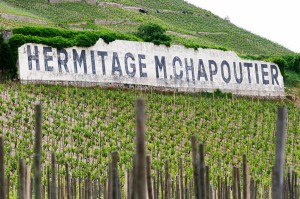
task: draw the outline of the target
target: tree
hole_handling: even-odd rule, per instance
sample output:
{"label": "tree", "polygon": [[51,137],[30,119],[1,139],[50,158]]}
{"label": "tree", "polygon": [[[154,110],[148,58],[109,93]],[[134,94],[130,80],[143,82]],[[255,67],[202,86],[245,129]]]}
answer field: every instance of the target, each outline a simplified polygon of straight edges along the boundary
{"label": "tree", "polygon": [[142,24],[138,29],[137,36],[147,42],[152,42],[157,45],[162,44],[167,45],[165,46],[170,46],[171,42],[171,37],[165,34],[166,30],[160,26],[156,24],[152,23],[148,23],[146,24]]}

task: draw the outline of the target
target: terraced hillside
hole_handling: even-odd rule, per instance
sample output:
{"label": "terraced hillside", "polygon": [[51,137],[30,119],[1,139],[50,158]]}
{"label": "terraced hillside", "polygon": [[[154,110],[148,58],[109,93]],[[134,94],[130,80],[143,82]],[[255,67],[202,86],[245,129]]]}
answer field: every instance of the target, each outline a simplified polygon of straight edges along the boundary
{"label": "terraced hillside", "polygon": [[90,5],[83,2],[71,3],[55,3],[51,4],[44,0],[0,0],[0,28],[6,29],[28,25],[34,25],[52,27],[60,27],[68,29],[89,29],[93,30],[105,27],[126,33],[134,33],[140,25],[149,22],[157,23],[167,29],[169,35],[172,36],[173,42],[191,46],[205,46],[213,48],[220,47],[235,51],[240,54],[250,54],[279,55],[286,54],[292,52],[287,49],[266,39],[262,38],[247,31],[237,27],[233,24],[214,15],[210,12],[196,7],[181,0],[157,0],[153,1],[147,0],[138,1],[134,0],[121,0],[115,1],[105,0],[96,5]]}
{"label": "terraced hillside", "polygon": [[6,140],[5,144],[7,171],[13,176],[17,176],[18,158],[24,158],[28,164],[33,154],[34,110],[35,103],[41,102],[43,111],[43,163],[45,167],[49,164],[51,152],[56,152],[57,162],[62,165],[67,162],[72,169],[72,176],[78,177],[91,172],[93,176],[103,176],[106,170],[111,152],[117,149],[120,153],[120,160],[121,176],[124,176],[125,169],[131,168],[132,157],[134,149],[135,121],[135,112],[134,103],[136,98],[142,98],[146,100],[147,114],[147,153],[152,156],[153,169],[162,170],[165,160],[169,160],[171,177],[177,173],[178,162],[181,157],[184,163],[184,171],[188,176],[192,176],[190,138],[194,133],[200,142],[204,143],[206,151],[206,161],[211,170],[212,178],[215,182],[218,175],[230,175],[233,166],[241,166],[243,154],[246,154],[249,162],[251,178],[256,180],[262,184],[270,184],[271,170],[274,160],[276,110],[278,106],[283,105],[287,106],[289,115],[288,124],[288,136],[286,151],[287,156],[285,168],[289,167],[299,173],[300,169],[300,108],[286,101],[279,101],[248,98],[238,98],[230,95],[224,96],[209,94],[158,93],[153,91],[147,91],[89,88],[82,88],[42,85],[23,85],[13,83],[0,85],[1,101],[0,129]]}

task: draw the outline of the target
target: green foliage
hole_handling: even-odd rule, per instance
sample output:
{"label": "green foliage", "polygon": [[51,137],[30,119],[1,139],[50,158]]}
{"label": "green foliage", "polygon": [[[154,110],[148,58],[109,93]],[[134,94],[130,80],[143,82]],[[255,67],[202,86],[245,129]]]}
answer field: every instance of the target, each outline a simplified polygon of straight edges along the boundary
{"label": "green foliage", "polygon": [[[48,167],[47,155],[54,151],[57,155],[57,162],[63,165],[68,161],[73,177],[81,177],[89,171],[94,176],[104,178],[104,172],[110,160],[110,153],[114,150],[120,150],[120,167],[122,172],[132,167],[132,155],[134,151],[135,119],[135,98],[145,98],[147,110],[146,124],[148,129],[146,134],[147,144],[147,154],[152,157],[152,168],[161,171],[165,160],[169,159],[172,180],[178,173],[178,159],[182,159],[185,174],[191,177],[191,148],[190,137],[196,133],[198,141],[205,144],[206,162],[213,174],[210,182],[215,183],[218,176],[232,170],[232,165],[241,166],[243,154],[247,155],[251,176],[259,178],[264,184],[270,182],[272,164],[269,160],[274,158],[276,136],[273,134],[276,127],[277,107],[285,105],[288,109],[288,134],[286,148],[286,167],[292,167],[294,171],[299,172],[300,137],[299,124],[300,109],[287,100],[263,100],[238,97],[218,91],[211,93],[192,93],[186,94],[174,92],[169,93],[151,92],[132,90],[94,88],[66,87],[58,85],[40,85],[8,83],[9,84],[0,84],[0,92],[6,97],[0,98],[1,120],[2,130],[5,134],[6,168],[7,172],[16,173],[18,158],[21,157],[28,162],[32,161],[33,150],[32,133],[34,129],[34,107],[38,98],[43,108],[43,166]],[[9,154],[18,154],[13,157]]]}
{"label": "green foliage", "polygon": [[287,69],[289,69],[289,70],[297,72],[299,75],[300,73],[300,54],[290,54],[282,56],[285,60],[287,64]]}
{"label": "green foliage", "polygon": [[70,47],[75,46],[79,46],[86,47],[94,45],[99,38],[101,38],[107,43],[111,42],[118,39],[121,40],[129,40],[138,41],[139,39],[132,35],[119,33],[115,31],[107,30],[107,29],[96,31],[77,31],[65,30],[53,28],[29,27],[25,27],[19,28],[13,30],[14,36],[10,39],[14,44],[16,39],[18,44],[22,41],[24,42],[39,43],[49,45],[53,47],[62,48]]}
{"label": "green foliage", "polygon": [[290,73],[293,71],[296,73],[300,74],[300,54],[292,53],[294,54],[279,55],[275,56],[271,55],[239,55],[240,57],[244,59],[255,60],[262,60],[275,63],[276,64],[277,64],[284,78],[285,79],[289,77],[285,75],[285,71],[289,69]]}
{"label": "green foliage", "polygon": [[2,73],[9,77],[10,78],[14,76],[12,75],[16,73],[16,71],[15,67],[12,67],[14,63],[12,57],[12,55],[11,50],[9,45],[4,41],[3,36],[4,35],[0,34],[0,70],[4,72]]}
{"label": "green foliage", "polygon": [[276,56],[277,57],[272,57],[266,60],[272,62],[278,65],[279,69],[280,69],[281,73],[283,76],[284,78],[285,76],[285,69],[287,68],[288,64],[286,60],[282,57]]}
{"label": "green foliage", "polygon": [[[300,77],[299,73],[295,73],[295,72],[288,69],[285,72],[285,86],[290,87],[295,87],[300,88]],[[299,91],[299,95],[300,97],[300,93]]]}
{"label": "green foliage", "polygon": [[[65,48],[74,46],[87,47],[92,46],[101,38],[107,43],[111,42],[118,39],[123,40],[128,40],[139,41],[140,39],[132,35],[119,33],[114,31],[107,30],[95,31],[77,31],[65,30],[53,28],[31,27],[25,27],[21,28],[17,28],[13,30],[13,35],[9,41],[9,47],[7,44],[3,44],[3,48],[9,49],[5,51],[0,51],[1,54],[6,52],[13,56],[10,62],[5,65],[12,70],[13,77],[16,75],[16,70],[15,66],[18,58],[18,47],[19,47],[26,43],[36,43],[43,44],[57,48]],[[3,55],[2,58],[6,57],[4,53]]]}
{"label": "green foliage", "polygon": [[[127,6],[144,7],[148,12],[148,14],[140,14],[139,12],[112,6],[99,6],[89,5],[83,2],[69,3],[71,2],[50,4],[43,0],[4,0],[3,2],[5,9],[0,8],[0,12],[10,12],[20,15],[44,20],[48,22],[47,27],[57,27],[91,29],[101,29],[104,27],[122,32],[136,32],[140,24],[145,24],[151,22],[159,25],[170,31],[182,34],[190,35],[195,38],[186,43],[186,38],[179,35],[172,37],[172,42],[191,47],[201,47],[229,49],[239,53],[248,54],[261,54],[280,55],[292,52],[287,49],[266,39],[260,37],[237,27],[233,24],[222,19],[208,11],[196,7],[182,0],[157,0],[153,1],[147,0],[103,0],[106,2],[116,2]],[[4,24],[8,23],[15,27],[21,27],[32,23],[12,21],[7,20]],[[107,20],[109,22],[98,25],[94,23],[95,19]],[[85,21],[85,25],[75,26],[70,25],[70,23],[80,23]],[[59,33],[61,37],[68,38],[60,33]],[[159,43],[159,40],[154,42]]]}
{"label": "green foliage", "polygon": [[170,37],[164,33],[166,33],[166,30],[160,26],[156,24],[152,23],[146,23],[148,24],[144,24],[139,27],[137,32],[137,36],[147,42],[152,42],[157,45],[161,44],[165,44],[166,46],[170,46],[171,42],[171,37]]}

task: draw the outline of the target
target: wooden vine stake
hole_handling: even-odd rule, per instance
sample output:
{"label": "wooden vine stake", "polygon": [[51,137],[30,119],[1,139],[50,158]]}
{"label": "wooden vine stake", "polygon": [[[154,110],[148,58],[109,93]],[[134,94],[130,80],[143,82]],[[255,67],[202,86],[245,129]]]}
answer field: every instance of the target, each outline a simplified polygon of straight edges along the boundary
{"label": "wooden vine stake", "polygon": [[25,199],[25,164],[23,159],[20,159],[19,162],[19,179],[18,188],[19,186],[18,191],[19,189],[18,198],[21,199]]}
{"label": "wooden vine stake", "polygon": [[31,195],[31,166],[26,166],[26,184],[25,182],[26,188],[25,186],[26,190],[26,199],[30,199]]}
{"label": "wooden vine stake", "polygon": [[250,199],[250,183],[249,170],[247,164],[247,158],[245,154],[243,156],[243,198],[246,199]]}
{"label": "wooden vine stake", "polygon": [[146,199],[146,166],[145,168],[146,162],[146,157],[145,152],[146,154],[145,139],[145,109],[143,100],[139,99],[136,102],[137,127],[136,128],[136,161],[135,163],[136,167],[134,175],[134,186],[133,190],[135,199]]}
{"label": "wooden vine stake", "polygon": [[153,199],[153,190],[151,176],[151,158],[152,157],[148,156],[146,158],[146,163],[147,179],[147,183],[148,195],[148,199]]}
{"label": "wooden vine stake", "polygon": [[34,169],[34,189],[35,199],[41,199],[41,163],[42,137],[42,113],[41,106],[39,103],[35,108],[35,135],[34,154],[34,165],[33,163]]}
{"label": "wooden vine stake", "polygon": [[52,174],[51,189],[51,198],[53,199],[57,199],[57,191],[56,187],[57,189],[56,180],[56,162],[55,155],[53,152],[51,155],[51,170]]}
{"label": "wooden vine stake", "polygon": [[200,169],[199,157],[197,147],[197,140],[195,135],[194,134],[191,138],[192,154],[193,173],[194,183],[194,190],[195,198],[198,199],[200,198],[199,191],[200,193]]}
{"label": "wooden vine stake", "polygon": [[205,169],[204,152],[204,144],[201,143],[199,146],[199,165],[200,175],[199,182],[200,186],[199,193],[201,199],[204,198],[206,198],[206,186],[207,186],[205,182]]}
{"label": "wooden vine stake", "polygon": [[6,198],[5,195],[5,178],[4,161],[4,140],[2,136],[0,134],[0,186],[1,184],[0,189],[0,198]]}
{"label": "wooden vine stake", "polygon": [[118,199],[119,197],[119,191],[120,191],[122,190],[119,190],[118,182],[119,177],[118,174],[118,167],[119,155],[117,151],[113,151],[111,154],[112,162],[112,169],[111,173],[112,171],[112,176],[111,181],[112,179],[112,199]]}
{"label": "wooden vine stake", "polygon": [[282,107],[278,108],[277,120],[276,129],[276,135],[277,139],[276,142],[275,157],[275,161],[273,170],[272,183],[272,198],[275,199],[282,199],[283,197],[283,173],[285,157],[285,145],[286,141],[287,123],[287,108],[285,107]]}
{"label": "wooden vine stake", "polygon": [[66,162],[65,166],[66,174],[65,179],[66,177],[65,181],[66,180],[67,189],[67,193],[66,196],[67,194],[67,199],[71,199],[71,191],[70,182],[70,178],[68,165]]}

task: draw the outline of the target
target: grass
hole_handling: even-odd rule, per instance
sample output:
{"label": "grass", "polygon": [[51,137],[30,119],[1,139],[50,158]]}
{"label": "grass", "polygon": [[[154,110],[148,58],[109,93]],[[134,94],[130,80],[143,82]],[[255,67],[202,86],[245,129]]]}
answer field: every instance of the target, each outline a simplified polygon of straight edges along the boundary
{"label": "grass", "polygon": [[[286,78],[284,79],[286,79],[284,83],[285,83],[285,86],[289,87],[293,87],[300,88],[300,74],[296,73],[293,71],[288,70],[284,73],[286,73]],[[299,90],[300,92],[300,89]]]}
{"label": "grass", "polygon": [[[125,19],[135,23],[123,24],[109,24],[104,26],[111,29],[127,33],[131,33],[135,32],[140,24],[150,22],[156,23],[170,31],[191,35],[197,38],[186,41],[186,39],[178,36],[174,36],[174,43],[184,44],[191,43],[195,46],[206,46],[210,47],[219,46],[236,52],[242,54],[258,54],[279,55],[290,53],[289,50],[277,44],[253,34],[234,25],[214,15],[210,12],[199,8],[180,0],[158,0],[152,1],[144,0],[140,1],[134,0],[106,1],[109,2],[114,2],[123,4],[127,6],[141,6],[148,10],[149,14],[142,14],[136,11],[122,9],[111,6],[104,7],[93,5],[89,5],[85,3],[60,3],[50,4],[43,0],[4,0],[5,8],[2,12],[11,12],[29,15],[52,22],[49,26],[71,28],[68,24],[79,22],[87,22],[87,25],[79,27],[81,28],[98,29],[102,27],[94,24],[95,19],[123,20]],[[8,27],[19,27],[27,24],[13,23],[10,22]],[[226,34],[217,35],[208,33],[215,33],[220,32]],[[198,34],[198,32],[205,32],[209,34]],[[172,11],[168,13],[163,10]]]}

